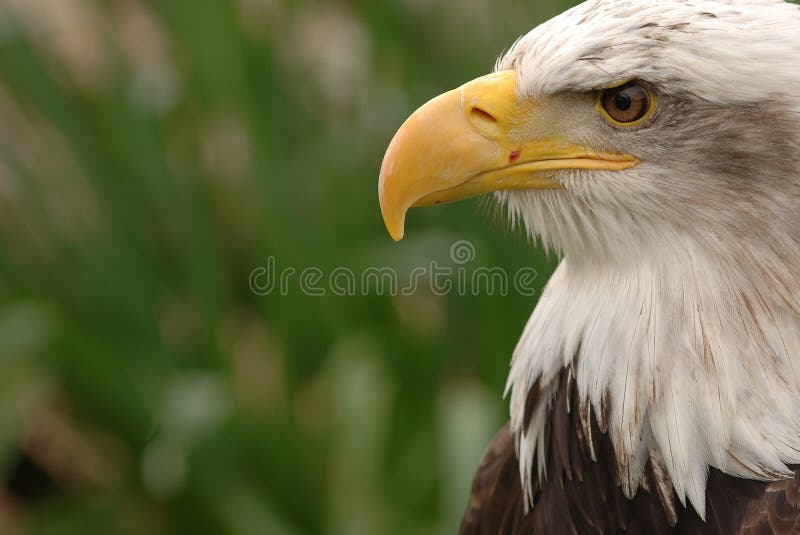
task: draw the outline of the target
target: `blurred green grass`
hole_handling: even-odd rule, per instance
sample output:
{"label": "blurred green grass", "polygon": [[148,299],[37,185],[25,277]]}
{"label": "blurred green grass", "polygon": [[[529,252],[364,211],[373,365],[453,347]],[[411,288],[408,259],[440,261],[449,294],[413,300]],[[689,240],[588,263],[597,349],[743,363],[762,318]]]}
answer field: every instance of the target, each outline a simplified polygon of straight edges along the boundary
{"label": "blurred green grass", "polygon": [[377,174],[385,147],[405,117],[428,98],[490,70],[497,55],[522,33],[572,4],[564,1],[310,0],[0,0],[0,463],[6,482],[0,497],[0,530],[4,533],[337,533],[450,533],[457,526],[477,460],[492,434],[508,417],[502,395],[509,356],[536,299],[518,295],[438,296],[422,290],[411,296],[310,297],[295,289],[286,295],[257,296],[248,285],[250,273],[273,256],[281,267],[395,267],[403,273],[448,257],[450,244],[463,238],[476,244],[479,264],[507,269],[535,266],[543,284],[554,265],[477,201],[411,213],[406,242],[393,245],[382,226],[376,195]]}

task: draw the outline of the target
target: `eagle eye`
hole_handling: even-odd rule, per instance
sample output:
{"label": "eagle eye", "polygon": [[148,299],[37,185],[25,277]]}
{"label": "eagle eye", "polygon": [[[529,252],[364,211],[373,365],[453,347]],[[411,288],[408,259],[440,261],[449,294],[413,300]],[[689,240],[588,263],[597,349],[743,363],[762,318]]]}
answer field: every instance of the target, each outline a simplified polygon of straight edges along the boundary
{"label": "eagle eye", "polygon": [[654,106],[654,101],[649,90],[639,82],[631,81],[620,86],[604,90],[600,93],[598,104],[606,119],[611,123],[617,126],[634,126],[642,123],[652,113]]}

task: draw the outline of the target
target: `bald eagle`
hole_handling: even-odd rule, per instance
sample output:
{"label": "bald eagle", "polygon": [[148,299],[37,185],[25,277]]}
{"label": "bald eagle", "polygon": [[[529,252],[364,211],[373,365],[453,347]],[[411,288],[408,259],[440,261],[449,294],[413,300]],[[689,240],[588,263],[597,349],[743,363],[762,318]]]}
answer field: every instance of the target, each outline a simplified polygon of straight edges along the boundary
{"label": "bald eagle", "polygon": [[777,0],[591,0],[532,30],[500,58],[494,72],[429,101],[405,122],[389,146],[380,172],[379,195],[383,217],[393,239],[403,238],[406,210],[490,193],[508,210],[511,221],[557,253],[561,261],[536,307],[513,354],[509,375],[510,421],[491,444],[480,465],[462,526],[463,533],[748,533],[800,533],[800,6]]}

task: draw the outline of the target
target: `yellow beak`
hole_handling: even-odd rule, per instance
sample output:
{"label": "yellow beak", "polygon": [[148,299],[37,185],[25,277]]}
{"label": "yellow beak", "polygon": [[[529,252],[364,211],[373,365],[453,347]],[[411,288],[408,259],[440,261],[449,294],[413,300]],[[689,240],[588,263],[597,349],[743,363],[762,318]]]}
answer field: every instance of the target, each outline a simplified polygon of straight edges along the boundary
{"label": "yellow beak", "polygon": [[553,171],[568,169],[605,170],[623,170],[637,165],[639,161],[632,156],[611,154],[568,143],[556,136],[525,138],[525,126],[536,112],[536,103],[516,97],[516,71],[504,71],[477,79],[432,100],[415,112],[402,126],[393,139],[384,158],[379,178],[379,197],[384,220],[391,237],[398,241],[403,238],[406,212],[411,206],[426,206],[456,201],[494,191],[513,189],[560,189]]}

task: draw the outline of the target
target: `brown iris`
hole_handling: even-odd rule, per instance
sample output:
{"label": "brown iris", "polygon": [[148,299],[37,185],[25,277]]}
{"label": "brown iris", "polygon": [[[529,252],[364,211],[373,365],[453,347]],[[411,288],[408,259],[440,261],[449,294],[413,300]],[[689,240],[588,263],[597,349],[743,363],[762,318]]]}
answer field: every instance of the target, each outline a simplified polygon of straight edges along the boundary
{"label": "brown iris", "polygon": [[612,121],[622,125],[629,125],[637,123],[646,117],[651,110],[651,96],[647,89],[640,83],[636,81],[631,81],[621,86],[604,90],[600,97],[600,102],[604,111]]}

